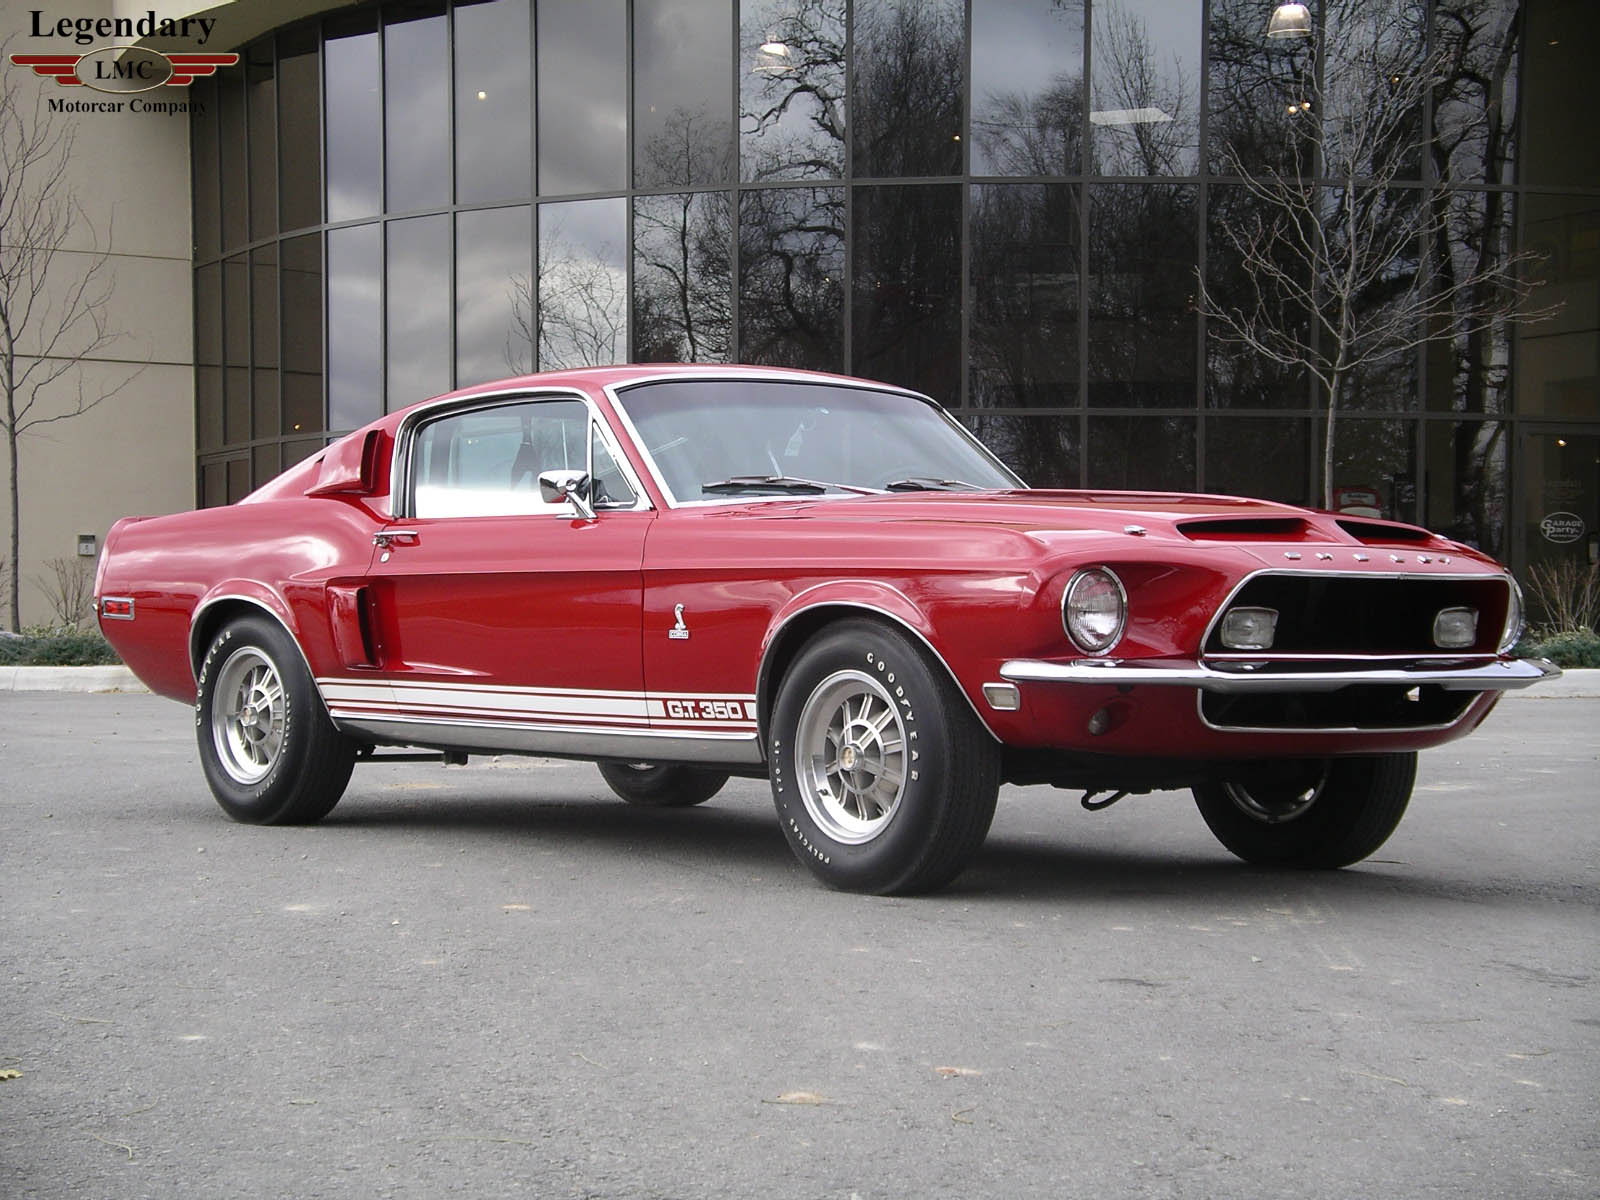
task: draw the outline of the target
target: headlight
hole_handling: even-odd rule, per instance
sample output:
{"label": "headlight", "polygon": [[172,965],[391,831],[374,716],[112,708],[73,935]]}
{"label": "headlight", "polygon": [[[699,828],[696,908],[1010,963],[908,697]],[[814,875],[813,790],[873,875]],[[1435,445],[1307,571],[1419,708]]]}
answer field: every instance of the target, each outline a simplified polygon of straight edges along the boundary
{"label": "headlight", "polygon": [[1509,653],[1520,639],[1526,627],[1524,601],[1522,591],[1516,580],[1508,575],[1509,592],[1506,621],[1499,646],[1499,653]]}
{"label": "headlight", "polygon": [[1066,633],[1078,648],[1091,655],[1104,654],[1112,648],[1121,637],[1126,619],[1126,593],[1118,577],[1109,569],[1102,567],[1080,569],[1070,580],[1063,594],[1063,623]]}

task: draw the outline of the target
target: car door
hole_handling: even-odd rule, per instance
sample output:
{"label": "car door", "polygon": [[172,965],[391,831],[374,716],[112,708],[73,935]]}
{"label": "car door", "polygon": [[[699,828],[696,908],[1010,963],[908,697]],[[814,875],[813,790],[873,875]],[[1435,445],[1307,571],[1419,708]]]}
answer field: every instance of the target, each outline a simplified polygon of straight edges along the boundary
{"label": "car door", "polygon": [[[498,398],[425,412],[402,429],[394,518],[376,537],[378,553],[369,573],[380,638],[382,673],[392,690],[391,733],[399,740],[477,748],[592,752],[595,735],[625,735],[648,727],[640,662],[641,564],[646,530],[654,515],[635,480],[616,465],[618,458],[589,403],[576,395]],[[539,476],[547,471],[581,471],[592,478],[593,517],[583,516],[569,500],[551,502],[540,495]]]}

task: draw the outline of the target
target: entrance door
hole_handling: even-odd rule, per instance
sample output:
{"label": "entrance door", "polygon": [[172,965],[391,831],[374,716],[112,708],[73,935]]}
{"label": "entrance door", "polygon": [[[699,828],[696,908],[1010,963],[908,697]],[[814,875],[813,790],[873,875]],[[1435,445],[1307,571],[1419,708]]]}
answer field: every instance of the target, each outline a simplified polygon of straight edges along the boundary
{"label": "entrance door", "polygon": [[1529,587],[1533,624],[1563,624],[1560,613],[1547,611],[1550,602],[1539,603],[1540,591],[1551,586],[1562,587],[1561,575],[1584,572],[1600,559],[1600,436],[1576,434],[1556,428],[1525,429],[1521,441],[1521,510],[1518,516],[1524,566],[1521,577]]}

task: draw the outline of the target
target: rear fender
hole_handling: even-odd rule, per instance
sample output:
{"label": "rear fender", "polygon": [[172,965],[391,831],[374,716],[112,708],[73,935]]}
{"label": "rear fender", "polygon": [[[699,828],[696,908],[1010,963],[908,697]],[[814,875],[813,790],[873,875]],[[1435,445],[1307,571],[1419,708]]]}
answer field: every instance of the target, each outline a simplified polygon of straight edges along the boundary
{"label": "rear fender", "polygon": [[189,638],[189,656],[193,675],[198,679],[202,661],[216,633],[231,616],[249,612],[267,615],[283,627],[294,642],[313,681],[317,677],[307,657],[303,638],[290,606],[274,591],[257,581],[235,579],[221,582],[208,591],[196,605],[191,618]]}

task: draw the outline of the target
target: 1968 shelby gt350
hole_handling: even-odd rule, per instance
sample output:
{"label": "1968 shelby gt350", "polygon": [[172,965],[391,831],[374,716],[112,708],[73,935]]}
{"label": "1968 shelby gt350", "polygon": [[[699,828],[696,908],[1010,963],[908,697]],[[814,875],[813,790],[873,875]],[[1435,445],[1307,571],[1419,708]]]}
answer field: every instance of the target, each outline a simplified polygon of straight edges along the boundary
{"label": "1968 shelby gt350", "polygon": [[1083,788],[1091,808],[1130,792],[1191,787],[1206,821],[1227,848],[1250,862],[1336,868],[1370,855],[1394,829],[1410,797],[1417,751],[1468,733],[1501,694],[1557,672],[1508,655],[1522,622],[1518,589],[1506,571],[1474,550],[1415,527],[1219,496],[1030,490],[930,400],[892,387],[811,373],[730,367],[629,366],[553,373],[468,389],[383,417],[229,507],[118,522],[109,533],[95,588],[101,629],[153,691],[193,704],[206,780],[229,816],[254,823],[314,822],[334,808],[357,762],[386,747],[424,747],[444,754],[517,752],[594,759],[612,790],[636,805],[688,806],[710,798],[731,774],[769,778],[782,830],[799,859],[831,886],[874,892],[926,891],[951,881],[986,837],[1001,781]]}

